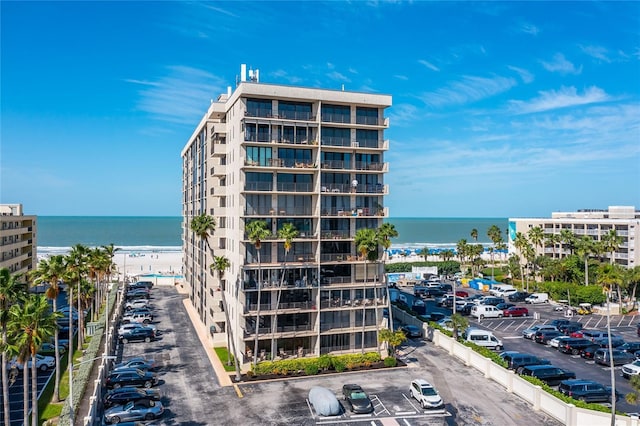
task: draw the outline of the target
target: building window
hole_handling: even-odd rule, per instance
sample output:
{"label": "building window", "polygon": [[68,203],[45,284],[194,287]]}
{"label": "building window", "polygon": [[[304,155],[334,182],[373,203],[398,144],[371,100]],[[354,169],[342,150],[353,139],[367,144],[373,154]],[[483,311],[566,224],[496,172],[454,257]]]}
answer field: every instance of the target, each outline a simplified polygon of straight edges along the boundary
{"label": "building window", "polygon": [[322,106],[322,122],[346,123],[350,123],[350,106],[336,105],[331,105],[327,104]]}
{"label": "building window", "polygon": [[278,107],[278,114],[280,118],[290,119],[297,120],[311,120],[311,115],[312,107],[310,103],[299,103],[280,101]]}
{"label": "building window", "polygon": [[272,117],[272,101],[263,99],[247,99],[246,105],[247,111],[247,116],[262,117]]}
{"label": "building window", "polygon": [[356,107],[356,124],[374,125],[378,124],[378,108],[374,108]]}

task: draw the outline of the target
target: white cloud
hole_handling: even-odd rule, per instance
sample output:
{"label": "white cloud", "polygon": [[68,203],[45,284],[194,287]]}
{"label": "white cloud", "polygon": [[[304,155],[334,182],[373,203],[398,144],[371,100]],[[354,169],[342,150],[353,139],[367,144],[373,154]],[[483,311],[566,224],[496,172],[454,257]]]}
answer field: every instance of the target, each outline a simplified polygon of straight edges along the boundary
{"label": "white cloud", "polygon": [[414,105],[408,104],[399,104],[394,106],[390,109],[389,116],[391,125],[401,127],[406,124],[415,122],[417,117],[418,109]]}
{"label": "white cloud", "polygon": [[394,78],[405,81],[409,80],[408,79],[408,77],[404,75],[394,75]]}
{"label": "white cloud", "polygon": [[581,74],[582,70],[582,66],[576,68],[574,64],[566,59],[562,53],[558,53],[554,55],[552,62],[548,62],[542,61],[542,64],[545,69],[551,72],[557,72],[563,74]]}
{"label": "white cloud", "polygon": [[537,36],[540,31],[539,28],[532,24],[526,23],[522,23],[519,28],[521,32],[532,35]]}
{"label": "white cloud", "polygon": [[611,59],[607,55],[608,52],[607,49],[601,46],[580,46],[583,52],[588,55],[603,62],[611,63]]}
{"label": "white cloud", "polygon": [[539,112],[603,102],[611,101],[613,99],[601,89],[595,86],[587,88],[581,96],[575,87],[563,87],[559,90],[542,91],[538,92],[539,96],[527,102],[523,101],[515,100],[510,101],[510,108],[514,113],[519,114],[535,113]]}
{"label": "white cloud", "polygon": [[275,71],[268,74],[276,79],[286,80],[289,84],[297,84],[301,82],[302,80],[301,78],[296,76],[290,75],[284,70],[280,69],[279,69]]}
{"label": "white cloud", "polygon": [[419,63],[432,70],[438,72],[441,70],[436,66],[429,62],[425,60],[418,60]]}
{"label": "white cloud", "polygon": [[137,105],[138,109],[148,113],[157,120],[183,124],[194,124],[203,115],[211,100],[220,94],[225,86],[223,80],[205,71],[185,66],[169,66],[167,74],[155,81],[131,79],[125,80],[130,83],[145,86],[139,93],[140,98]]}
{"label": "white cloud", "polygon": [[327,74],[325,75],[329,78],[336,81],[345,82],[349,83],[351,80],[343,74],[336,71],[334,71]]}
{"label": "white cloud", "polygon": [[527,70],[518,67],[512,66],[508,66],[509,69],[517,73],[524,83],[528,84],[534,81],[534,75],[530,72]]}
{"label": "white cloud", "polygon": [[442,88],[433,92],[422,94],[421,99],[428,105],[434,107],[441,107],[453,105],[461,105],[485,99],[506,91],[517,85],[515,79],[505,77],[497,76],[490,78],[471,76],[465,76],[459,81],[450,82],[447,87]]}

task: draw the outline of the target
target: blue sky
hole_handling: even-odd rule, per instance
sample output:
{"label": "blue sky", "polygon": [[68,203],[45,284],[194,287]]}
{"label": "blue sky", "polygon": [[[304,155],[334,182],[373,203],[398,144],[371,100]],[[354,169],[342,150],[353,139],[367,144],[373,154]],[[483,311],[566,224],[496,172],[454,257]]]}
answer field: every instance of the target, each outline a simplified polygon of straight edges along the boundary
{"label": "blue sky", "polygon": [[622,205],[640,206],[640,2],[350,2],[138,2],[1,2],[1,98],[0,203],[23,203],[26,213],[42,215],[181,215],[181,150],[212,100],[235,84],[242,63],[260,69],[261,82],[392,94],[393,106],[387,110],[390,172],[386,179],[391,191],[386,200],[393,217],[508,217],[549,216],[551,212]]}

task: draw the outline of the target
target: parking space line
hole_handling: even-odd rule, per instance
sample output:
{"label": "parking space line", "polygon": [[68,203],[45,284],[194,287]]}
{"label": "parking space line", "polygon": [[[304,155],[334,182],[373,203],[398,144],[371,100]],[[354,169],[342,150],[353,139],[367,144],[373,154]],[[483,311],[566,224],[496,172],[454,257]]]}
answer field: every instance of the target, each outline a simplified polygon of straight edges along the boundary
{"label": "parking space line", "polygon": [[498,327],[502,326],[502,323],[503,325],[505,321],[504,320],[500,322],[494,329],[495,331]]}
{"label": "parking space line", "polygon": [[[376,412],[374,411],[374,415],[378,416],[382,413],[386,412],[388,416],[390,413],[383,403],[382,402],[377,395],[370,395],[370,399],[372,400],[372,405],[374,406],[374,410],[375,410],[376,405],[377,407],[378,405],[382,407],[382,411]],[[378,404],[373,404],[374,399],[377,400]]]}
{"label": "parking space line", "polygon": [[408,397],[408,396],[403,393],[402,394],[403,396],[412,407],[413,409],[414,407],[415,412],[419,412],[420,411],[413,403],[412,399]]}
{"label": "parking space line", "polygon": [[588,328],[589,325],[592,319],[593,318],[589,318],[584,327],[584,328]]}
{"label": "parking space line", "polygon": [[595,326],[595,328],[599,328],[598,327],[600,323],[601,321],[602,323],[603,318],[602,316]]}
{"label": "parking space line", "polygon": [[630,320],[628,326],[629,327],[631,326],[634,319],[633,315],[632,317],[631,315]]}

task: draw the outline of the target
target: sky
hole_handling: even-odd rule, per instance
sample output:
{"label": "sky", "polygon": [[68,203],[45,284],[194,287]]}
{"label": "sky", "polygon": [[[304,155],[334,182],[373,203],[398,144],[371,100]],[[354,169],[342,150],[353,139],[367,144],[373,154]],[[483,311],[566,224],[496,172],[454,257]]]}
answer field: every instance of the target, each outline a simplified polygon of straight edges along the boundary
{"label": "sky", "polygon": [[212,100],[236,83],[242,63],[259,70],[262,83],[389,94],[394,104],[384,112],[391,122],[385,136],[391,143],[385,158],[391,168],[385,179],[391,190],[385,201],[392,217],[549,217],[552,212],[607,208],[611,205],[633,205],[640,210],[640,2],[425,2],[421,1],[279,2],[22,2],[2,1],[0,8],[0,120],[0,203],[22,203],[27,215],[181,216],[181,151]]}

